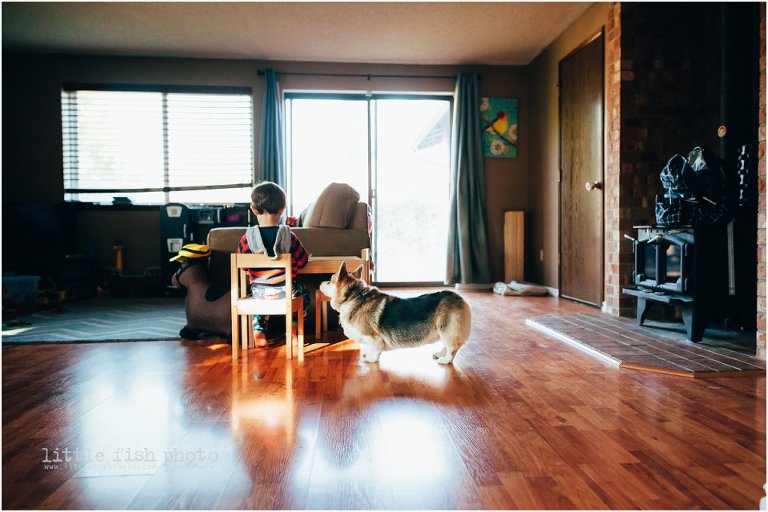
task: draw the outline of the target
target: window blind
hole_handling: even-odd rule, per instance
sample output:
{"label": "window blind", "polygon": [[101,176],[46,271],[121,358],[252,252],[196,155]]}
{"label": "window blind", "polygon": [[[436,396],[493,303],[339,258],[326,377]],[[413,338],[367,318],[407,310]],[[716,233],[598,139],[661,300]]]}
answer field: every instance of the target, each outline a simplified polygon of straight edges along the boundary
{"label": "window blind", "polygon": [[168,202],[217,203],[247,202],[253,175],[252,103],[250,94],[152,91],[64,89],[61,94],[65,200],[111,203],[115,196],[128,197],[134,203],[155,204]]}

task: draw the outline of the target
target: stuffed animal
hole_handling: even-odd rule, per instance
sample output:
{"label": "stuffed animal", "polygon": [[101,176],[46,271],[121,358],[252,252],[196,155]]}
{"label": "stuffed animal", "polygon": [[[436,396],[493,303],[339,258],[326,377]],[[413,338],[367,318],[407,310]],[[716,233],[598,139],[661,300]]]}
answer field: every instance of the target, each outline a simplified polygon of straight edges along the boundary
{"label": "stuffed animal", "polygon": [[217,290],[210,285],[206,263],[211,250],[207,246],[192,244],[187,244],[171,261],[181,261],[181,266],[172,278],[172,285],[186,289],[187,295],[185,304],[186,314],[186,325],[179,333],[182,338],[189,339],[196,339],[205,334],[212,334],[227,337],[231,335],[230,297],[229,290]]}

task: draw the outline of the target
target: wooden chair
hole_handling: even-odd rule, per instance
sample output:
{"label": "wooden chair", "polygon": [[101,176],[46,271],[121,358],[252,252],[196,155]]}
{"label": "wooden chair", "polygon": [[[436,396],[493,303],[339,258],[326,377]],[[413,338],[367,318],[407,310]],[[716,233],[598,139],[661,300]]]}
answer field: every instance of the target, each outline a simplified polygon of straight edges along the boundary
{"label": "wooden chair", "polygon": [[[303,361],[304,355],[304,306],[302,297],[292,297],[293,286],[290,254],[281,254],[275,259],[270,258],[263,254],[231,254],[231,310],[232,332],[232,358],[237,361],[239,344],[245,350],[252,345],[252,323],[254,315],[286,315],[286,359],[292,359],[292,313],[297,312],[298,356],[299,361]],[[271,300],[257,299],[250,296],[250,289],[247,268],[281,268],[285,270],[286,280],[285,284],[286,296],[284,300]]]}

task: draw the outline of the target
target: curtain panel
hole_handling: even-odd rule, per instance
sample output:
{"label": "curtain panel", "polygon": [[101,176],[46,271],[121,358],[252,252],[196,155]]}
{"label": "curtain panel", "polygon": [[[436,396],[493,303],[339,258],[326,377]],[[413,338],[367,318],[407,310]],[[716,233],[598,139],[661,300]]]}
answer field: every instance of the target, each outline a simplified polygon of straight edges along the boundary
{"label": "curtain panel", "polygon": [[450,206],[446,284],[475,284],[484,285],[490,283],[486,217],[485,193],[478,85],[478,77],[476,73],[460,73],[457,77],[454,99],[454,113],[452,121]]}
{"label": "curtain panel", "polygon": [[271,181],[280,185],[283,189],[287,189],[287,180],[286,176],[283,137],[283,117],[282,100],[276,73],[273,69],[265,69],[265,92],[264,99],[261,155],[259,168],[260,172],[260,181]]}

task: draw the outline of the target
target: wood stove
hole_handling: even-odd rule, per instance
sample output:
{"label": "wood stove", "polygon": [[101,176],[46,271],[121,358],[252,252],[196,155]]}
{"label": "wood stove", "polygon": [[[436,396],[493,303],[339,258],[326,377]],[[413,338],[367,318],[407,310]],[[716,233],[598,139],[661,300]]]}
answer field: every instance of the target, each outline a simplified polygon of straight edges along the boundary
{"label": "wood stove", "polygon": [[728,294],[729,275],[734,271],[727,264],[727,240],[725,227],[718,225],[697,227],[689,226],[668,227],[650,226],[633,226],[637,231],[637,238],[625,235],[634,244],[634,263],[633,280],[634,286],[623,288],[624,293],[637,298],[637,324],[642,325],[650,308],[655,302],[680,307],[689,341],[700,342],[707,323],[721,311]]}

